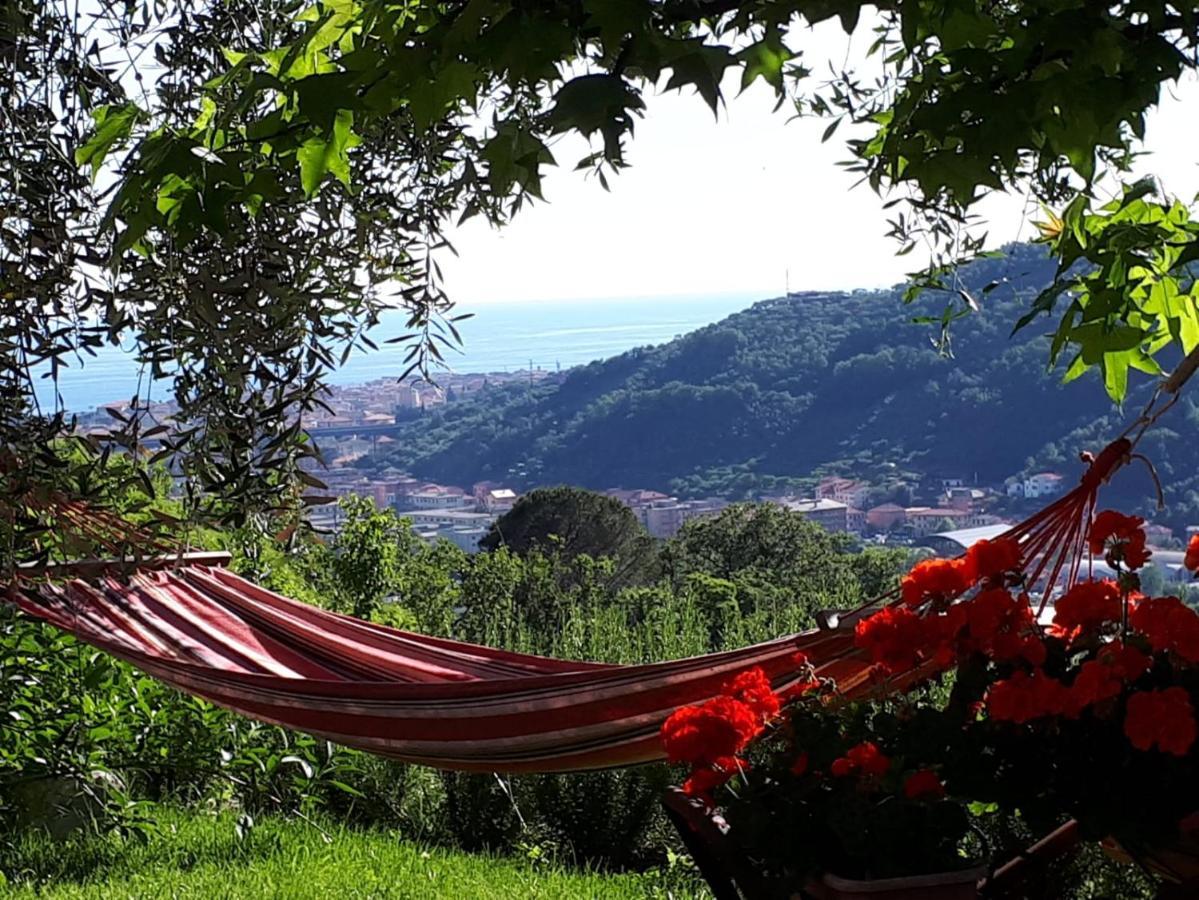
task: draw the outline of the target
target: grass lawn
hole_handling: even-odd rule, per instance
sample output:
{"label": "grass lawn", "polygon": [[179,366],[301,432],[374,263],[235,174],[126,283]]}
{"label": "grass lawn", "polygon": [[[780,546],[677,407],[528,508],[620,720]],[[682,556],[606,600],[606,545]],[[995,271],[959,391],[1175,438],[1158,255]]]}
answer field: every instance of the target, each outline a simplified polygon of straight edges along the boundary
{"label": "grass lawn", "polygon": [[164,810],[156,816],[160,825],[146,841],[92,838],[60,843],[27,834],[0,852],[0,896],[19,898],[330,898],[575,898],[679,898],[700,896],[691,880],[659,874],[604,875],[571,870],[532,861],[458,853],[411,844],[386,831],[357,831],[333,824],[274,818],[261,819],[243,841],[236,836],[234,814],[208,815]]}

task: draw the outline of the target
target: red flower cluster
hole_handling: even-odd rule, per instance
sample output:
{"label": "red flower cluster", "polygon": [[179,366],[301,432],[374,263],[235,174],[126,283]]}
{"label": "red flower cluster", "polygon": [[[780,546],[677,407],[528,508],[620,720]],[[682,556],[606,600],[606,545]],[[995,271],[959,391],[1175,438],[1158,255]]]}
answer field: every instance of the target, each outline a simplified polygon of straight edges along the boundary
{"label": "red flower cluster", "polygon": [[1199,663],[1199,615],[1176,597],[1143,598],[1134,604],[1129,614],[1129,623],[1132,628],[1146,636],[1154,650],[1172,652],[1190,663]]}
{"label": "red flower cluster", "polygon": [[779,713],[780,703],[772,688],[769,680],[760,667],[755,667],[741,673],[723,689],[724,694],[743,703],[750,708],[761,721],[769,720]]}
{"label": "red flower cluster", "polygon": [[734,756],[746,746],[762,729],[762,719],[746,704],[729,696],[717,696],[698,706],[686,706],[677,710],[664,722],[661,732],[663,745],[669,761],[686,763],[696,766],[710,766]]}
{"label": "red flower cluster", "polygon": [[917,606],[929,599],[945,599],[957,597],[968,590],[973,584],[975,580],[966,559],[944,559],[934,558],[918,562],[901,581],[901,592],[904,603],[910,606]]}
{"label": "red flower cluster", "polygon": [[1036,669],[1030,674],[1022,670],[1015,671],[1010,678],[998,681],[991,685],[986,696],[987,709],[991,718],[997,721],[1008,721],[1020,724],[1039,718],[1063,713],[1071,703],[1067,686],[1045,674],[1042,670]]}
{"label": "red flower cluster", "polygon": [[910,774],[903,784],[903,794],[909,799],[913,800],[932,799],[942,799],[945,795],[945,788],[939,778],[932,770],[923,769]]}
{"label": "red flower cluster", "polygon": [[951,609],[951,613],[959,611],[966,627],[962,636],[964,649],[983,653],[1000,662],[1005,662],[1023,659],[1035,665],[1043,663],[1046,653],[1044,645],[1035,631],[1035,618],[1026,594],[1014,595],[1000,587],[980,591],[972,600]]}
{"label": "red flower cluster", "polygon": [[1187,546],[1184,558],[1184,567],[1193,572],[1199,569],[1199,534],[1192,536]]}
{"label": "red flower cluster", "polygon": [[1196,738],[1197,727],[1190,698],[1186,690],[1178,685],[1161,690],[1134,693],[1128,700],[1124,728],[1124,732],[1134,747],[1145,752],[1156,746],[1163,752],[1178,756],[1186,756]]}
{"label": "red flower cluster", "polygon": [[1114,510],[1104,510],[1096,516],[1089,534],[1089,549],[1094,556],[1106,553],[1106,559],[1111,565],[1121,562],[1129,569],[1138,569],[1148,561],[1151,553],[1146,547],[1146,536],[1143,528],[1144,520],[1139,517],[1126,515]]}
{"label": "red flower cluster", "polygon": [[1039,666],[1045,659],[1045,647],[1035,630],[1035,618],[1026,595],[1013,596],[1009,591],[999,587],[983,590],[971,599],[949,607],[944,613],[927,612],[922,615],[902,606],[888,607],[859,622],[855,630],[855,644],[869,653],[872,660],[889,672],[901,672],[930,661],[942,667],[953,665],[959,651],[983,653],[1000,662],[1023,660]]}
{"label": "red flower cluster", "polygon": [[1001,537],[993,540],[979,540],[969,547],[966,554],[966,567],[973,583],[997,578],[1008,572],[1018,569],[1022,560],[1018,542],[1011,538]]}
{"label": "red flower cluster", "polygon": [[958,617],[943,616],[931,614],[922,616],[903,606],[889,606],[858,622],[855,628],[855,645],[868,652],[872,661],[892,673],[906,671],[929,660],[936,660],[938,664],[947,667],[953,663],[953,651],[949,642]]}
{"label": "red flower cluster", "polygon": [[738,755],[764,728],[766,721],[779,713],[779,703],[763,670],[756,667],[740,674],[724,687],[724,693],[696,706],[681,707],[668,717],[661,728],[661,739],[669,761],[692,765],[692,772],[682,787],[684,792],[691,796],[707,798],[712,790],[727,781],[743,764]]}
{"label": "red flower cluster", "polygon": [[730,757],[711,766],[695,768],[683,783],[682,790],[688,797],[701,798],[710,803],[711,792],[726,783],[735,773],[740,764],[740,760],[736,757]]}
{"label": "red flower cluster", "polygon": [[1082,633],[1100,629],[1103,625],[1119,621],[1122,616],[1122,601],[1119,586],[1111,579],[1083,581],[1076,584],[1060,598],[1056,602],[1053,622],[1058,632],[1069,639]]}
{"label": "red flower cluster", "polygon": [[838,778],[856,774],[871,778],[880,778],[890,770],[891,761],[873,742],[867,741],[855,746],[848,750],[845,755],[834,760],[830,767],[830,773]]}
{"label": "red flower cluster", "polygon": [[1095,659],[1083,663],[1071,686],[1064,714],[1075,718],[1088,707],[1119,697],[1126,684],[1133,682],[1147,671],[1151,662],[1150,658],[1139,650],[1121,643],[1113,643],[1104,647]]}

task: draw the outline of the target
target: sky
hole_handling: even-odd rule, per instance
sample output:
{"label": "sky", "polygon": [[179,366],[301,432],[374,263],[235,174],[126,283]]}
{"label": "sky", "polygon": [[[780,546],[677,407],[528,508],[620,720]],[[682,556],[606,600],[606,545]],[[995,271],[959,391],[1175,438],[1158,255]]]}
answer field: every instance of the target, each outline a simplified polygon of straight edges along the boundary
{"label": "sky", "polygon": [[[459,256],[444,255],[441,262],[449,294],[465,308],[495,302],[711,294],[749,291],[772,297],[790,290],[874,288],[894,285],[922,263],[917,253],[896,258],[897,244],[888,237],[883,200],[835,164],[848,158],[841,131],[825,145],[819,140],[827,122],[788,119],[786,111],[773,112],[773,95],[760,86],[737,97],[734,82],[718,120],[697,96],[675,92],[647,96],[647,111],[627,149],[631,167],[610,180],[607,194],[595,179],[571,171],[584,145],[580,139],[564,140],[552,148],[559,162],[542,183],[547,202],[521,211],[513,222],[499,230],[475,220],[450,235]],[[1145,146],[1154,153],[1139,168],[1160,175],[1165,189],[1189,202],[1199,190],[1193,122],[1199,109],[1199,85],[1193,79],[1166,92],[1148,124]],[[989,221],[990,246],[1032,237],[1023,197],[989,197],[978,209]]]}

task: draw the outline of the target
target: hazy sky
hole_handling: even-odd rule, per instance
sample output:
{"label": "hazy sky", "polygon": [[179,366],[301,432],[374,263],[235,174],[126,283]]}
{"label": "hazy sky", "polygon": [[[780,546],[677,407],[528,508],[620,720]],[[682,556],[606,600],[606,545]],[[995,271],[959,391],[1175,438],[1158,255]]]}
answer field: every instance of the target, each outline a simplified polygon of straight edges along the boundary
{"label": "hazy sky", "polygon": [[[571,170],[583,144],[562,142],[553,148],[559,162],[543,183],[548,202],[524,210],[502,231],[471,221],[453,236],[460,257],[441,260],[449,292],[466,308],[496,301],[702,294],[750,290],[766,296],[782,293],[788,271],[792,290],[891,286],[921,263],[917,252],[897,259],[895,243],[887,238],[882,201],[864,185],[851,190],[856,178],[834,165],[848,157],[840,131],[827,145],[819,142],[826,123],[788,119],[785,112],[772,113],[773,97],[767,90],[752,90],[730,100],[717,122],[700,98],[675,92],[647,97],[648,110],[627,150],[631,167],[611,181],[609,194],[593,179]],[[1189,201],[1199,189],[1194,120],[1199,109],[1199,86],[1192,81],[1173,89],[1151,118],[1146,145],[1155,152],[1140,167],[1160,175],[1167,190]],[[989,199],[982,208],[991,222],[990,244],[1030,237],[1023,197]]]}

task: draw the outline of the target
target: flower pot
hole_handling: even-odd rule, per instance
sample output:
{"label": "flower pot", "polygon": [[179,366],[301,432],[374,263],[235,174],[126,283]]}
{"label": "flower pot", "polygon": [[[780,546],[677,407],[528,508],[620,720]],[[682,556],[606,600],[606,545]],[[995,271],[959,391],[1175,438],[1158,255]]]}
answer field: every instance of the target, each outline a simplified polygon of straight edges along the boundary
{"label": "flower pot", "polygon": [[1179,824],[1179,838],[1166,846],[1152,848],[1143,852],[1131,850],[1110,837],[1100,843],[1107,856],[1122,862],[1136,862],[1169,882],[1199,888],[1199,812],[1186,817]]}
{"label": "flower pot", "polygon": [[978,884],[987,874],[987,867],[981,866],[960,871],[905,877],[863,880],[846,879],[826,872],[818,882],[810,884],[806,890],[818,900],[976,900],[979,896]]}

